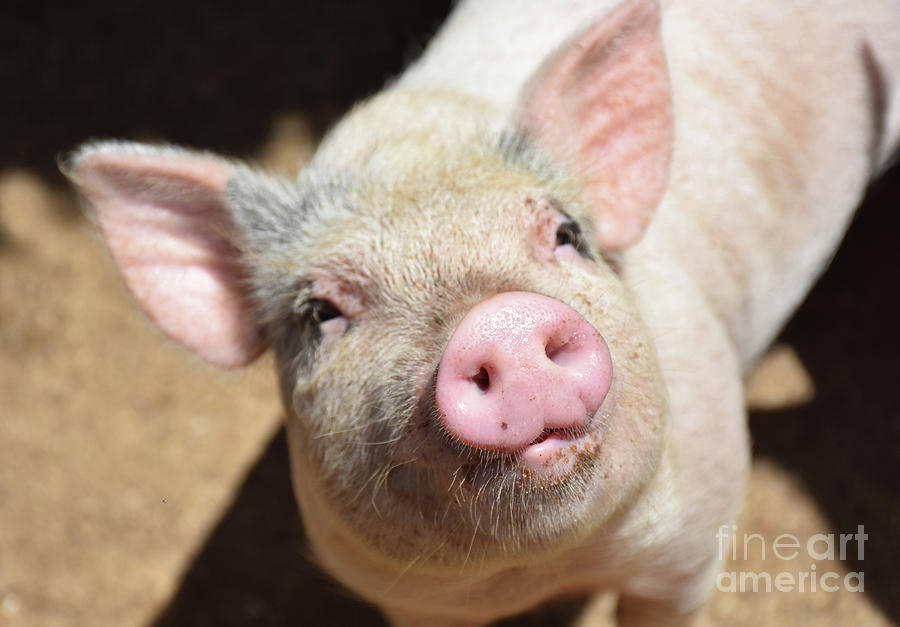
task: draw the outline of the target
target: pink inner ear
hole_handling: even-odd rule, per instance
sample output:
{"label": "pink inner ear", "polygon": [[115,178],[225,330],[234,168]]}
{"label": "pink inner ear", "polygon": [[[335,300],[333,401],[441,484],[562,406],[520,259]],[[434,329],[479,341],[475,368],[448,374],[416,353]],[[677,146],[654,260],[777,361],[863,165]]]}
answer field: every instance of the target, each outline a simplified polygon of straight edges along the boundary
{"label": "pink inner ear", "polygon": [[521,101],[519,124],[559,159],[570,164],[581,176],[598,225],[599,245],[609,249],[623,249],[640,239],[666,187],[673,140],[673,127],[668,74],[661,36],[659,8],[656,0],[633,0],[623,5],[562,49],[542,67],[526,88]]}
{"label": "pink inner ear", "polygon": [[232,239],[234,227],[224,202],[223,192],[232,168],[227,163],[209,156],[169,150],[136,152],[127,146],[113,144],[87,150],[74,163],[73,174],[83,193],[94,208],[110,251],[128,287],[149,317],[170,337],[219,367],[245,366],[265,349],[246,302],[242,271]]}

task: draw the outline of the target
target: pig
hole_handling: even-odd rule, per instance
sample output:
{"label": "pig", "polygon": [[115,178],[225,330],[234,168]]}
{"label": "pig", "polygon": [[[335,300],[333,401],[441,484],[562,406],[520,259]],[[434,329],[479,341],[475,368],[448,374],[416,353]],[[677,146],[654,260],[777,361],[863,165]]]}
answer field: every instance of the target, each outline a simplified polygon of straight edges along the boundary
{"label": "pig", "polygon": [[60,164],[89,204],[125,284],[152,321],[173,340],[221,368],[243,367],[268,348],[274,350],[286,418],[294,491],[315,559],[321,567],[399,626],[481,625],[567,594],[613,592],[619,625],[684,625],[696,622],[721,567],[716,530],[733,522],[740,505],[750,460],[741,381],[827,263],[871,178],[886,167],[900,140],[900,2],[779,1],[462,1],[418,62],[335,125],[297,180],[286,180],[225,157],[181,148],[110,141],[87,143]]}

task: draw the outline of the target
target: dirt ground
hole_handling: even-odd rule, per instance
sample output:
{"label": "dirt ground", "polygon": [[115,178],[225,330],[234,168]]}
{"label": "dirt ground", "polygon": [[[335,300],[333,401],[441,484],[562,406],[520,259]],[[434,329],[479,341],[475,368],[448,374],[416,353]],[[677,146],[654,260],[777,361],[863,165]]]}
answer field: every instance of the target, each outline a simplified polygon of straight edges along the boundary
{"label": "dirt ground", "polygon": [[[447,3],[418,3],[414,13],[400,1],[385,3],[378,16],[370,16],[363,3],[347,3],[340,12],[311,3],[267,4],[251,15],[200,2],[166,15],[173,7],[114,3],[77,11],[50,4],[13,7],[0,29],[0,84],[18,86],[21,98],[0,100],[0,449],[0,625],[379,625],[378,613],[353,599],[310,565],[289,484],[285,446],[270,357],[243,372],[219,373],[165,341],[130,303],[88,221],[54,169],[55,155],[90,136],[159,137],[251,157],[284,172],[306,159],[325,125],[352,102],[397,70],[440,19]],[[821,582],[816,591],[717,591],[706,613],[711,623],[725,625],[900,625],[900,455],[900,419],[897,237],[900,229],[900,168],[875,185],[834,262],[747,386],[755,466],[736,536],[760,534],[726,569],[736,575],[794,573]],[[576,602],[559,604],[508,623],[519,625],[555,625],[582,612],[578,625],[607,625],[611,605],[609,598],[587,608]],[[856,533],[860,524],[868,536],[861,556],[851,540],[846,560],[816,560],[806,543],[817,534]],[[771,548],[781,534],[794,534],[802,546],[796,559],[777,559]],[[840,590],[829,592],[820,584],[838,581]]]}

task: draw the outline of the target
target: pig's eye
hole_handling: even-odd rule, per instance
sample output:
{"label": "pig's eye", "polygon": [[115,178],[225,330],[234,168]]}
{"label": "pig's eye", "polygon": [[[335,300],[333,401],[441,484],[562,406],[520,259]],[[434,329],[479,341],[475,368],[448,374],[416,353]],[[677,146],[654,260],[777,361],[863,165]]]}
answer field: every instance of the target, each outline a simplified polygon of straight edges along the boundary
{"label": "pig's eye", "polygon": [[346,320],[341,310],[328,300],[315,298],[311,298],[300,303],[296,306],[294,311],[298,318],[304,325],[314,329],[318,332],[324,334],[329,334],[342,331],[346,326]]}
{"label": "pig's eye", "polygon": [[320,325],[326,321],[341,317],[343,315],[339,309],[327,300],[319,299],[314,299],[306,302],[308,315],[310,320],[313,324]]}
{"label": "pig's eye", "polygon": [[571,246],[581,255],[586,258],[591,259],[592,255],[578,223],[570,219],[560,224],[556,233],[556,247]]}

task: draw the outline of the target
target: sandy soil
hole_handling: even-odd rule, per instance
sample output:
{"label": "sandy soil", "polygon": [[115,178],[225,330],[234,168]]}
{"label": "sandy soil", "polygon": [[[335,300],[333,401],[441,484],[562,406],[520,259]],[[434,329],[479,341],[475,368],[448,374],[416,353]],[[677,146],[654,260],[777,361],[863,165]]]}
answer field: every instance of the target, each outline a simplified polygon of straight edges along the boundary
{"label": "sandy soil", "polygon": [[[54,155],[91,135],[159,136],[255,157],[285,172],[307,157],[326,121],[397,68],[414,42],[439,21],[443,3],[426,6],[405,22],[401,3],[385,3],[384,15],[315,13],[315,4],[299,2],[282,21],[298,26],[315,19],[326,25],[298,45],[295,32],[271,20],[256,23],[256,39],[244,40],[247,16],[200,2],[165,28],[131,6],[109,13],[22,10],[0,25],[0,41],[13,42],[15,64],[0,64],[0,83],[20,85],[23,98],[0,109],[7,137],[0,147],[0,625],[123,625],[380,624],[378,615],[349,596],[310,566],[288,479],[285,446],[269,357],[242,373],[219,373],[165,341],[130,303],[90,225],[53,169]],[[896,169],[874,189],[831,268],[782,335],[779,347],[747,386],[756,461],[737,536],[760,533],[769,551],[763,560],[757,541],[728,568],[739,573],[839,573],[841,591],[717,592],[706,615],[720,625],[900,625],[900,457],[900,393],[897,386],[900,340],[896,316],[900,278],[896,241],[900,225],[900,170]],[[860,524],[869,535],[862,560],[851,543],[847,561],[816,561],[804,545],[813,534],[854,533]],[[300,84],[285,96],[250,88],[282,75],[277,56],[286,49],[294,57]],[[550,625],[577,614],[581,605],[568,602],[516,620],[515,625]],[[803,545],[799,558],[779,561],[770,550],[780,534],[794,534]],[[150,47],[134,27],[147,22],[161,40],[154,54],[132,58],[129,46]],[[608,624],[609,600],[587,608],[579,624]],[[863,572],[865,592],[848,592],[844,575]],[[95,39],[101,14],[118,26],[116,33]],[[232,58],[235,37],[241,45],[260,44],[238,60]],[[179,73],[171,69],[198,48],[208,57],[189,59]],[[224,60],[235,68],[217,74]]]}

